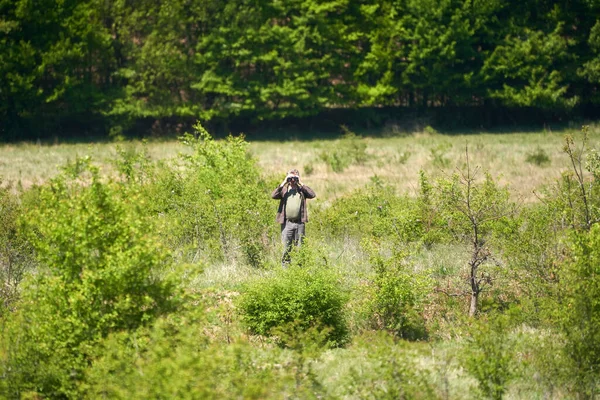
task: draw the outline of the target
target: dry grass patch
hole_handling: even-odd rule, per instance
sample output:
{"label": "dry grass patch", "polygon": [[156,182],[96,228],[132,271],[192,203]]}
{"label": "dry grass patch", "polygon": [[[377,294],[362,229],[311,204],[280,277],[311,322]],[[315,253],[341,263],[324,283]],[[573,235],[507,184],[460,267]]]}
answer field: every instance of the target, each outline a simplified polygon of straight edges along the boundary
{"label": "dry grass patch", "polygon": [[[568,160],[562,149],[564,135],[568,133],[577,136],[581,133],[577,128],[565,131],[532,133],[445,135],[425,132],[407,136],[380,138],[356,138],[365,145],[366,160],[361,163],[353,163],[340,172],[336,172],[322,159],[322,155],[340,149],[341,139],[327,140],[276,142],[251,142],[249,148],[265,175],[278,180],[292,167],[300,169],[304,181],[317,192],[319,202],[327,203],[369,183],[374,178],[391,183],[402,193],[413,194],[417,191],[419,170],[423,169],[432,177],[448,174],[465,165],[465,148],[468,147],[471,165],[480,166],[482,170],[491,172],[500,184],[509,184],[515,197],[527,202],[536,200],[533,191],[545,184],[555,181],[563,170],[568,169]],[[47,145],[28,143],[0,146],[0,177],[4,183],[20,184],[26,188],[45,181],[56,175],[62,165],[79,157],[90,155],[106,174],[114,173],[111,160],[117,159],[117,146],[140,149],[144,146],[139,140],[125,143],[57,144]],[[185,150],[184,146],[174,141],[148,142],[145,147],[152,159],[168,159]],[[598,147],[600,126],[591,126],[590,131],[590,147]],[[536,152],[546,154],[550,160],[539,165],[527,160]]]}

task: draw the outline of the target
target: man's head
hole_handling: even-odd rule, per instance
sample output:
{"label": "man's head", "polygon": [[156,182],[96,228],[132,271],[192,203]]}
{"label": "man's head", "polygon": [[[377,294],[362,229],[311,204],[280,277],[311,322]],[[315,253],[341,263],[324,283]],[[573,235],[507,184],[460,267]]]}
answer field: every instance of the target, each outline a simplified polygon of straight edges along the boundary
{"label": "man's head", "polygon": [[286,179],[286,181],[294,186],[298,184],[300,176],[299,171],[296,169],[291,169],[288,173]]}

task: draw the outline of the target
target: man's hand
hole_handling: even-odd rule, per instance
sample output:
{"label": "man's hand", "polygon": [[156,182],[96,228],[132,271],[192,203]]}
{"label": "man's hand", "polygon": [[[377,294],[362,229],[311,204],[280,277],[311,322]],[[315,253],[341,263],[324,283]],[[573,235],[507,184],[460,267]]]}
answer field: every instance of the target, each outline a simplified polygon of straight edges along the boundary
{"label": "man's hand", "polygon": [[292,174],[288,174],[281,184],[279,185],[282,186],[282,187],[288,183],[288,179],[293,176]]}

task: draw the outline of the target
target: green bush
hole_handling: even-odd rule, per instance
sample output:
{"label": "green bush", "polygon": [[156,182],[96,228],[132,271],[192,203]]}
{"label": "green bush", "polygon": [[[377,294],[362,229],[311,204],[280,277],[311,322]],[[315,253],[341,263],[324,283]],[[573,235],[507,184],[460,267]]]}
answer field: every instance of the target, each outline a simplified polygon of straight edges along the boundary
{"label": "green bush", "polygon": [[[328,331],[325,338],[327,345],[334,346],[342,345],[347,339],[348,331],[344,311],[347,295],[340,285],[340,279],[325,266],[319,265],[315,262],[308,264],[305,257],[294,257],[291,266],[286,269],[277,270],[273,276],[261,278],[248,283],[244,289],[238,303],[242,319],[252,333],[266,336],[273,335],[277,329],[281,334],[290,331],[306,331],[312,328]],[[285,339],[285,335],[279,334],[280,338]],[[307,253],[304,246],[301,252]]]}
{"label": "green bush", "polygon": [[10,310],[18,297],[19,285],[26,271],[31,270],[34,263],[33,249],[24,236],[19,223],[19,217],[23,211],[23,206],[18,196],[12,193],[10,188],[0,188],[0,317]]}
{"label": "green bush", "polygon": [[567,355],[572,361],[575,366],[573,370],[578,392],[586,398],[593,398],[600,388],[600,242],[600,225],[596,224],[591,228],[590,232],[580,233],[575,236],[572,247],[572,256],[567,264],[561,285],[561,292],[564,300],[562,310],[562,329],[566,336],[566,347]]}
{"label": "green bush", "polygon": [[527,154],[526,158],[526,162],[537,165],[538,166],[544,166],[550,164],[551,161],[549,156],[548,155],[542,148],[538,147],[534,152],[530,153]]}
{"label": "green bush", "polygon": [[200,301],[194,301],[194,307],[159,319],[151,326],[140,328],[134,332],[115,333],[99,343],[98,355],[86,372],[82,393],[85,398],[136,399],[162,398],[181,399],[229,398],[255,399],[312,398],[311,385],[296,381],[296,377],[292,367],[293,363],[282,349],[255,346],[238,336],[231,337],[228,344],[211,338],[211,325],[203,311],[207,305]]}
{"label": "green bush", "polygon": [[336,141],[335,145],[319,154],[319,159],[329,166],[333,172],[342,173],[348,166],[355,164],[362,165],[368,160],[368,156],[366,152],[367,145],[365,141],[354,133],[344,127],[342,127],[345,133],[341,139]]}
{"label": "green bush", "polygon": [[185,262],[196,261],[200,252],[211,259],[231,258],[241,254],[249,264],[258,267],[263,265],[265,250],[273,225],[274,205],[268,194],[271,189],[261,175],[255,159],[250,157],[243,137],[230,137],[222,141],[215,141],[199,123],[195,128],[197,136],[185,135],[180,139],[190,150],[173,162],[155,169],[151,182],[139,188],[150,203],[146,214],[163,219],[164,232],[170,246],[178,251],[188,251],[193,255],[186,257]]}
{"label": "green bush", "polygon": [[371,300],[368,304],[371,322],[371,326],[377,329],[384,329],[403,339],[412,340],[427,339],[427,334],[423,314],[428,294],[432,291],[432,280],[423,273],[416,273],[410,270],[410,265],[407,265],[405,254],[397,252],[390,257],[384,257],[378,254],[371,257],[371,263],[375,273],[370,286]]}
{"label": "green bush", "polygon": [[507,317],[501,315],[473,322],[469,328],[470,333],[462,354],[462,364],[478,381],[480,390],[486,398],[501,399],[507,390],[509,382],[515,378],[515,356],[512,343],[508,333],[509,323]]}
{"label": "green bush", "polygon": [[326,387],[329,398],[352,399],[433,399],[438,398],[431,383],[432,378],[427,369],[421,368],[414,353],[412,346],[403,341],[399,341],[393,336],[384,332],[370,332],[357,338],[347,350],[343,359],[333,359],[334,366],[329,364],[324,378],[330,383]]}
{"label": "green bush", "polygon": [[314,214],[313,223],[319,226],[323,234],[328,236],[347,237],[353,236],[358,238],[375,237],[400,242],[418,241],[422,236],[424,227],[422,220],[418,203],[410,198],[396,195],[392,187],[376,182],[335,201],[330,207]]}
{"label": "green bush", "polygon": [[78,397],[77,386],[95,351],[95,343],[112,332],[132,330],[151,321],[174,306],[175,286],[164,275],[164,268],[169,265],[169,259],[152,234],[153,228],[141,215],[140,209],[145,207],[145,200],[138,198],[122,198],[115,184],[101,182],[97,168],[85,166],[85,161],[72,166],[69,171],[77,174],[77,179],[69,179],[65,173],[41,190],[38,207],[26,215],[28,230],[40,264],[38,271],[27,279],[15,311],[6,322],[2,345],[3,351],[2,367],[9,397],[17,398],[29,392],[49,397]]}

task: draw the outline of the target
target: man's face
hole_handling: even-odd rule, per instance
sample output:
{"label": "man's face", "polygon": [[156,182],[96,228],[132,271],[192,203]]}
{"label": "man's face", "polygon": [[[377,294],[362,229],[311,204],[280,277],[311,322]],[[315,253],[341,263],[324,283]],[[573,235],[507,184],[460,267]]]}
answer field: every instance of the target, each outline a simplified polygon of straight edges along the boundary
{"label": "man's face", "polygon": [[289,182],[292,187],[297,187],[298,185],[299,180],[299,176],[295,174],[291,174],[289,178],[288,179]]}

